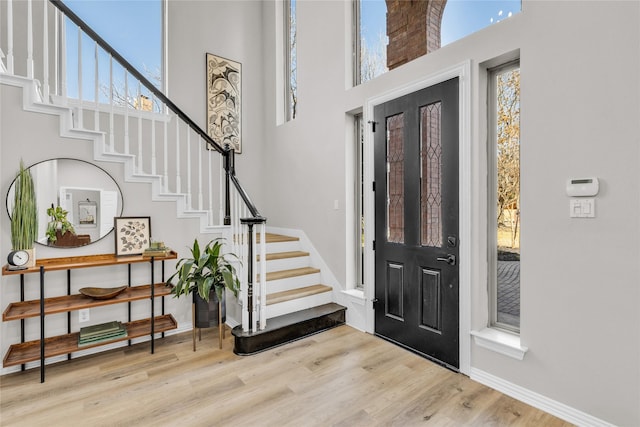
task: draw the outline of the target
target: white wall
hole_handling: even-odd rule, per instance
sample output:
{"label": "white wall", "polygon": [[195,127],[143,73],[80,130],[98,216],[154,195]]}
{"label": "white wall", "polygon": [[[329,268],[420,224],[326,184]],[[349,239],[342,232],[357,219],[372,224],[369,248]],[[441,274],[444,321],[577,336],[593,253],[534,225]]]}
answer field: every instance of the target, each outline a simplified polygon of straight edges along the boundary
{"label": "white wall", "polygon": [[[367,100],[467,60],[472,62],[472,200],[472,298],[471,329],[483,328],[487,320],[486,271],[486,135],[483,72],[481,64],[508,53],[520,50],[522,73],[522,276],[522,344],[530,348],[523,362],[471,345],[471,367],[591,415],[618,425],[640,425],[640,292],[639,199],[640,35],[639,28],[640,4],[636,2],[524,2],[522,13],[358,87],[346,90],[349,7],[344,1],[304,1],[298,3],[298,59],[299,115],[293,122],[278,126],[274,110],[276,103],[275,21],[278,3],[271,1],[264,3],[265,99],[265,128],[268,136],[267,209],[270,225],[303,229],[323,256],[344,288],[348,288],[346,266],[348,238],[346,231],[346,145],[351,143],[346,128],[347,113],[363,107]],[[596,201],[596,219],[569,219],[564,184],[568,177],[598,176],[603,184]],[[333,210],[334,200],[339,200],[339,210]]]}
{"label": "white wall", "polygon": [[205,54],[210,53],[242,63],[242,154],[236,156],[236,169],[238,177],[260,211],[264,205],[262,172],[270,166],[263,161],[265,142],[263,119],[263,51],[261,43],[262,17],[261,1],[225,1],[169,0],[168,5],[168,65],[169,97],[201,127],[206,130],[206,75]]}

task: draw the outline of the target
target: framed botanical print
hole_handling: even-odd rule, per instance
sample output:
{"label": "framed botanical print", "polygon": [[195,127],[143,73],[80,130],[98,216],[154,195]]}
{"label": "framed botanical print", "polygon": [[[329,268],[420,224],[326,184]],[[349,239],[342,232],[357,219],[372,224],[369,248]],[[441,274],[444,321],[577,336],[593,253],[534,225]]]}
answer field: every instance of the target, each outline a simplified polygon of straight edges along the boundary
{"label": "framed botanical print", "polygon": [[115,243],[116,256],[131,255],[139,255],[144,253],[144,250],[150,247],[151,234],[150,227],[150,217],[114,217]]}

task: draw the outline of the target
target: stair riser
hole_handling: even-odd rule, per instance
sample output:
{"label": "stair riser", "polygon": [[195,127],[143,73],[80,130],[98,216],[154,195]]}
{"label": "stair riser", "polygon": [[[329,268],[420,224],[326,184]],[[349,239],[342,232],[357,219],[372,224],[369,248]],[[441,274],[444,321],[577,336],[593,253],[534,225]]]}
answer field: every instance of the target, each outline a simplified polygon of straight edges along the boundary
{"label": "stair riser", "polygon": [[300,250],[300,246],[299,241],[289,241],[287,242],[282,242],[266,243],[266,249],[267,253],[287,252]]}
{"label": "stair riser", "polygon": [[268,305],[266,308],[267,319],[298,311],[332,302],[332,292],[325,292],[276,304]]}
{"label": "stair riser", "polygon": [[270,281],[267,281],[267,292],[272,293],[291,290],[302,287],[307,286],[313,285],[321,283],[321,278],[320,273],[316,273],[312,274],[308,274],[289,278]]}
{"label": "stair riser", "polygon": [[267,272],[271,272],[306,267],[310,265],[310,256],[302,256],[300,257],[296,257],[283,259],[279,259],[267,261]]}

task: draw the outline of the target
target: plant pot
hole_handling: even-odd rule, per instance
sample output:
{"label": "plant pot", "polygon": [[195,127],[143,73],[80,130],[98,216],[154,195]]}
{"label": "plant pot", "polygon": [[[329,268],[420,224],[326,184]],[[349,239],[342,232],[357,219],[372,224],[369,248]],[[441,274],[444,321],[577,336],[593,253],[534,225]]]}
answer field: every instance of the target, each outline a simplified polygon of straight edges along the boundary
{"label": "plant pot", "polygon": [[67,231],[63,234],[59,229],[56,233],[56,239],[53,243],[49,241],[49,245],[53,246],[62,247],[77,247],[86,245],[91,243],[90,235],[77,235],[69,231]]}
{"label": "plant pot", "polygon": [[[193,301],[195,305],[195,322],[194,327],[201,328],[207,328],[215,326],[219,326],[218,315],[219,306],[216,292],[212,289],[210,293],[209,302],[208,302],[201,298],[197,292],[193,292]],[[222,304],[220,304],[222,312],[222,323],[226,323],[226,299],[223,292]]]}
{"label": "plant pot", "polygon": [[29,259],[26,265],[27,268],[30,268],[35,267],[36,263],[36,251],[35,247],[30,249],[25,250],[29,255]]}

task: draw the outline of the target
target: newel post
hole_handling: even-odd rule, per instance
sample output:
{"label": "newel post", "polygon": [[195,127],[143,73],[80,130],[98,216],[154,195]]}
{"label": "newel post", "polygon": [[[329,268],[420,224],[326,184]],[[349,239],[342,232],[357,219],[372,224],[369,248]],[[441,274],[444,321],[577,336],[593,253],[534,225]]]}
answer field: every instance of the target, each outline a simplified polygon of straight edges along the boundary
{"label": "newel post", "polygon": [[225,160],[224,159],[225,177],[225,210],[224,225],[231,225],[231,213],[230,190],[230,178],[232,174],[235,174],[235,158],[234,160],[235,151],[228,145],[230,144],[225,144],[224,149],[225,150],[224,154]]}
{"label": "newel post", "polygon": [[[262,224],[266,222],[266,219],[262,217],[252,217],[248,218],[241,218],[240,220],[242,224],[248,226],[248,233],[247,244],[248,248],[247,265],[247,301],[248,321],[249,329],[253,331],[253,316],[254,312],[253,293],[254,295],[253,286],[254,248],[253,241],[253,227],[257,224]],[[260,321],[263,319],[257,319]]]}

